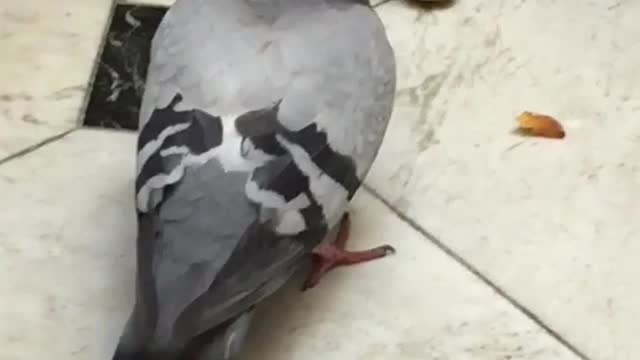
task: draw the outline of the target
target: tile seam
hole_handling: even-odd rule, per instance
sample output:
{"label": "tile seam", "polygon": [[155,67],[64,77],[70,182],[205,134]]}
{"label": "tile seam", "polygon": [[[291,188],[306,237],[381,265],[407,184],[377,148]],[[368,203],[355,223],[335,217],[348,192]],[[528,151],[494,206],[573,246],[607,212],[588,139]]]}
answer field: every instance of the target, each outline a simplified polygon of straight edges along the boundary
{"label": "tile seam", "polygon": [[53,143],[65,137],[79,128],[73,128],[64,131],[60,133],[46,138],[38,142],[16,152],[4,158],[0,159],[0,166],[29,154],[51,143]]}
{"label": "tile seam", "polygon": [[588,356],[560,334],[549,325],[543,322],[541,318],[519,301],[509,294],[501,287],[451,248],[446,245],[434,235],[424,228],[411,218],[397,209],[379,193],[365,182],[361,188],[380,202],[402,221],[420,234],[439,249],[472,274],[501,297],[541,328],[550,336],[566,348],[581,360],[592,360]]}

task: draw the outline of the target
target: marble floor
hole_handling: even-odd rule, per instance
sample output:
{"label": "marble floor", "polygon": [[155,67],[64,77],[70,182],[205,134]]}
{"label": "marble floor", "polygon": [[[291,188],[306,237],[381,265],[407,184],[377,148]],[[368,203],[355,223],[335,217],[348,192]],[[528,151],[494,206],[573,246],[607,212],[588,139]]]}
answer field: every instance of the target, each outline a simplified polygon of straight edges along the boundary
{"label": "marble floor", "polygon": [[[640,283],[636,280],[640,269],[640,222],[640,136],[640,24],[636,20],[640,2],[617,0],[570,2],[557,0],[527,1],[458,0],[453,6],[429,8],[407,0],[375,1],[397,56],[398,87],[393,118],[377,161],[354,202],[353,247],[389,242],[398,249],[397,256],[364,266],[334,272],[313,292],[300,293],[298,279],[263,305],[243,359],[417,359],[460,360],[555,359],[630,360],[640,358]],[[0,44],[4,50],[0,64],[0,198],[3,208],[0,224],[0,360],[53,359],[109,360],[132,301],[134,217],[131,200],[137,104],[143,87],[148,41],[169,0],[121,1],[117,7],[113,0],[3,0],[0,10]],[[561,140],[519,136],[514,131],[516,115],[526,110],[548,113],[561,121],[568,135]]]}

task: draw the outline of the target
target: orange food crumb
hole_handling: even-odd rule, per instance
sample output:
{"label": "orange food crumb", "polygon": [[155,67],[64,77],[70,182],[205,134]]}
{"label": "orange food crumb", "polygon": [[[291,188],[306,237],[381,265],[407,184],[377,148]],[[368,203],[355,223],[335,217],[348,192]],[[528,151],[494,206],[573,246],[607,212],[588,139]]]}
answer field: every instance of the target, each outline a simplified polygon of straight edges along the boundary
{"label": "orange food crumb", "polygon": [[517,117],[519,131],[526,135],[550,138],[561,139],[565,137],[565,132],[561,124],[557,120],[550,116],[525,111]]}

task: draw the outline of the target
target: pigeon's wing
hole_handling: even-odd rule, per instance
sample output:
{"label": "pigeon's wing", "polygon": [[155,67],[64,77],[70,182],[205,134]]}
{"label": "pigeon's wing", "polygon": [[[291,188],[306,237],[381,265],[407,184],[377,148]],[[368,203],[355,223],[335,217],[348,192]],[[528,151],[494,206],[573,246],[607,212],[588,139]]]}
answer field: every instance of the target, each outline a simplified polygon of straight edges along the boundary
{"label": "pigeon's wing", "polygon": [[[353,18],[334,11],[348,12],[344,5],[338,10],[311,12],[312,17],[299,21],[281,20],[293,28],[270,32],[262,28],[251,31],[232,27],[224,13],[241,1],[178,1],[166,16],[154,40],[151,65],[141,111],[141,129],[138,145],[136,199],[139,215],[138,259],[138,288],[136,306],[120,346],[123,351],[182,348],[196,336],[236,318],[284,283],[307,251],[322,239],[331,225],[336,224],[375,156],[390,112],[394,81],[393,57],[378,19],[371,10],[363,6],[353,8]],[[204,6],[198,10],[206,13],[206,4],[220,4],[208,15],[215,14],[220,31],[209,32],[211,16],[200,16],[185,8],[190,2]],[[206,32],[208,41],[194,41],[198,32]],[[227,40],[227,29],[240,38]],[[328,45],[320,49],[312,44],[323,41]],[[334,34],[325,25],[331,22]]]}
{"label": "pigeon's wing", "polygon": [[[291,154],[267,155],[256,150],[249,139],[243,139],[236,130],[237,118],[226,122],[201,110],[177,111],[180,95],[168,107],[155,110],[140,134],[141,139],[149,136],[146,143],[141,142],[140,151],[147,149],[150,153],[141,163],[136,183],[136,198],[138,205],[138,273],[136,305],[120,348],[120,353],[156,349],[164,352],[181,350],[198,336],[242,314],[283,284],[297,267],[308,248],[321,239],[326,229],[318,211],[319,207],[307,196],[309,183],[297,168]],[[276,192],[280,187],[300,193],[288,202],[285,195]],[[317,226],[305,221],[302,214],[313,213],[315,205]],[[163,122],[162,130],[151,136],[146,133]],[[152,152],[143,144],[154,144]]]}

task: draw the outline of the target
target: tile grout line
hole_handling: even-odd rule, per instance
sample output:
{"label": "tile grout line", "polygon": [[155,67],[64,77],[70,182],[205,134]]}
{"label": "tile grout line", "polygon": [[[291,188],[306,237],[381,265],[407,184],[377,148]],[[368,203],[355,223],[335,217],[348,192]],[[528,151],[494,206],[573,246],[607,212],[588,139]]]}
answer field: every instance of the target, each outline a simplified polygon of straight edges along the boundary
{"label": "tile grout line", "polygon": [[31,145],[8,156],[4,158],[0,159],[0,166],[13,160],[22,157],[47,145],[65,137],[79,128],[73,128],[63,131],[63,132],[47,138],[41,141]]}
{"label": "tile grout line", "polygon": [[367,184],[363,183],[361,188],[381,202],[402,221],[419,233],[456,262],[474,275],[480,280],[536,324],[539,326],[553,338],[569,350],[581,360],[591,360],[588,356],[572,344],[556,331],[544,322],[534,313],[508,293],[497,284],[483,274],[474,266],[441,241],[435,236],[421,226],[415,221],[404,214],[397,209],[379,193]]}

